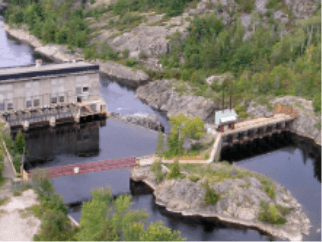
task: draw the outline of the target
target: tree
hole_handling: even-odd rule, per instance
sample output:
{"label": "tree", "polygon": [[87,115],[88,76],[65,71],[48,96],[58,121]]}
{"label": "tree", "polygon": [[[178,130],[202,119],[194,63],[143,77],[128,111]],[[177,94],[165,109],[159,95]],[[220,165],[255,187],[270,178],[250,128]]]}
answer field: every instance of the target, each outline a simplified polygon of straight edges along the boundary
{"label": "tree", "polygon": [[23,154],[24,150],[26,147],[25,135],[22,133],[21,129],[20,129],[17,134],[16,137],[15,141],[15,145],[17,149],[20,154]]}
{"label": "tree", "polygon": [[178,159],[176,158],[174,162],[171,167],[170,171],[167,176],[168,179],[174,179],[180,176],[181,175],[179,163]]}
{"label": "tree", "polygon": [[[92,192],[93,199],[91,201],[83,203],[82,214],[80,221],[81,228],[75,237],[79,240],[87,240],[85,241],[94,240],[101,240],[99,241],[114,240],[132,241],[153,240],[159,238],[163,240],[184,240],[180,237],[180,233],[175,231],[172,233],[168,228],[164,227],[160,223],[156,225],[150,225],[145,232],[144,229],[144,225],[149,214],[142,210],[130,210],[130,206],[134,203],[130,202],[132,195],[120,195],[114,201],[109,187],[104,188],[106,189],[100,188]],[[114,213],[110,215],[112,208]]]}
{"label": "tree", "polygon": [[161,130],[159,130],[158,135],[157,142],[156,153],[159,154],[163,152],[164,146],[164,139],[163,134]]}

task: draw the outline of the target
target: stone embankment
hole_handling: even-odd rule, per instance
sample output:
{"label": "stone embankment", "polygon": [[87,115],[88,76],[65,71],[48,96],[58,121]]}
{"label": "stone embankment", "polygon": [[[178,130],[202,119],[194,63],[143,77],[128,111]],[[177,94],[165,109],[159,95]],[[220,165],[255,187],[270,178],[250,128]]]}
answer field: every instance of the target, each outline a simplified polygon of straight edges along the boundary
{"label": "stone embankment", "polygon": [[140,99],[145,102],[153,108],[157,110],[165,111],[168,117],[182,113],[193,117],[200,116],[200,118],[206,122],[213,123],[214,119],[215,112],[219,109],[219,105],[214,103],[206,98],[198,96],[186,95],[181,96],[176,92],[172,86],[172,80],[158,80],[154,82],[151,82],[144,86],[140,86],[136,91],[136,97]]}
{"label": "stone embankment", "polygon": [[[285,96],[283,97],[278,97],[270,101],[270,104],[273,105],[276,103],[284,105],[289,105],[293,107],[297,110],[298,116],[294,123],[293,122],[292,131],[297,134],[314,140],[316,144],[321,145],[321,130],[317,129],[317,124],[321,122],[321,115],[316,115],[313,109],[312,100],[307,100],[303,98],[292,96]],[[247,106],[247,113],[255,117],[262,116],[269,112],[266,106],[260,105],[254,102],[250,102]]]}
{"label": "stone embankment", "polygon": [[[285,187],[275,182],[270,180],[275,185],[275,198],[273,199],[264,191],[262,182],[263,175],[233,166],[228,167],[227,165],[217,163],[211,165],[211,169],[215,172],[224,169],[231,174],[231,177],[238,173],[245,173],[249,174],[243,178],[227,179],[221,182],[210,183],[210,187],[215,189],[216,193],[221,195],[220,200],[214,205],[206,205],[204,202],[205,188],[201,185],[205,181],[205,177],[195,182],[187,178],[181,179],[164,180],[159,184],[151,170],[151,166],[137,167],[131,168],[130,173],[131,179],[135,181],[142,181],[154,190],[155,201],[157,205],[164,206],[170,212],[180,213],[184,216],[200,216],[210,218],[216,218],[224,222],[246,226],[260,230],[282,239],[292,240],[302,240],[302,234],[309,235],[310,221],[306,215],[302,212],[302,207]],[[260,205],[261,201],[265,201],[272,205],[277,204],[290,209],[290,213],[284,217],[288,220],[283,226],[279,226],[261,222],[259,221]],[[163,173],[168,171],[163,167]]]}
{"label": "stone embankment", "polygon": [[[52,44],[43,45],[39,39],[29,33],[26,26],[23,26],[19,28],[12,28],[8,25],[3,23],[0,27],[2,28],[15,38],[27,43],[34,47],[34,51],[54,61],[59,62],[69,62],[75,60],[83,60],[83,55],[79,49],[75,53],[71,54],[67,47],[62,45]],[[136,88],[140,85],[145,84],[149,81],[149,77],[147,74],[140,70],[135,71],[130,68],[114,62],[109,61],[103,62],[98,60],[90,63],[97,64],[100,66],[100,72],[105,75],[106,75],[111,79],[119,82]]]}
{"label": "stone embankment", "polygon": [[111,112],[110,115],[110,117],[121,121],[123,122],[130,123],[137,125],[142,126],[146,128],[151,129],[156,131],[161,130],[163,133],[164,131],[164,127],[160,121],[158,121],[156,113],[151,115],[146,113],[141,114],[137,114],[131,115],[127,114],[123,115],[118,113]]}

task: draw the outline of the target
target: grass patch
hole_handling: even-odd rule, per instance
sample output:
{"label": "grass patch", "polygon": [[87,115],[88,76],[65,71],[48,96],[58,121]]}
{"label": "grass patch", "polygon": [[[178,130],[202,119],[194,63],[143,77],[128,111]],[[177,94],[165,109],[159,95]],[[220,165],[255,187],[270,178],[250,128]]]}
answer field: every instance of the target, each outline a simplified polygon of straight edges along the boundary
{"label": "grass patch", "polygon": [[285,207],[281,205],[277,204],[276,207],[281,215],[286,216],[290,214],[290,208]]}
{"label": "grass patch", "polygon": [[259,221],[266,223],[278,225],[283,225],[286,223],[286,219],[282,216],[279,214],[279,210],[276,205],[268,205],[270,204],[264,201],[261,201],[260,206]]}
{"label": "grass patch", "polygon": [[6,203],[7,200],[8,202],[9,198],[3,198],[5,199],[0,199],[0,206]]}
{"label": "grass patch", "polygon": [[290,200],[286,199],[282,202],[289,204],[290,202]]}
{"label": "grass patch", "polygon": [[13,195],[16,196],[20,196],[22,192],[23,192],[27,190],[32,188],[32,185],[29,183],[24,182],[21,184],[16,184],[13,188]]}
{"label": "grass patch", "polygon": [[190,181],[195,182],[196,182],[201,178],[195,175],[189,175],[188,177]]}
{"label": "grass patch", "polygon": [[268,182],[265,182],[263,185],[264,190],[268,195],[270,198],[274,199],[276,194],[275,191],[275,186],[272,184]]}
{"label": "grass patch", "polygon": [[27,218],[33,215],[33,207],[29,207],[25,209],[21,209],[17,212],[19,212],[21,218]]}
{"label": "grass patch", "polygon": [[319,120],[316,124],[316,128],[319,130],[321,130],[321,120]]}

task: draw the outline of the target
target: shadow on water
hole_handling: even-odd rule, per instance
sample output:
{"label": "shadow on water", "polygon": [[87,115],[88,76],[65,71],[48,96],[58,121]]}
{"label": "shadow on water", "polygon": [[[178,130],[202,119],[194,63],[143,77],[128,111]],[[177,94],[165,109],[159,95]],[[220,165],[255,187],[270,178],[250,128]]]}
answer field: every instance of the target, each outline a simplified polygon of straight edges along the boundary
{"label": "shadow on water", "polygon": [[237,164],[240,162],[244,163],[248,162],[252,162],[252,158],[265,155],[266,156],[271,156],[271,153],[279,150],[283,150],[293,155],[296,149],[301,149],[302,160],[305,165],[308,160],[312,160],[314,169],[314,177],[321,183],[321,146],[315,145],[313,141],[309,139],[305,138],[289,132],[283,132],[280,134],[275,134],[270,137],[265,137],[262,139],[256,139],[252,142],[244,144],[238,144],[231,147],[227,146],[221,150],[221,160],[226,160]]}

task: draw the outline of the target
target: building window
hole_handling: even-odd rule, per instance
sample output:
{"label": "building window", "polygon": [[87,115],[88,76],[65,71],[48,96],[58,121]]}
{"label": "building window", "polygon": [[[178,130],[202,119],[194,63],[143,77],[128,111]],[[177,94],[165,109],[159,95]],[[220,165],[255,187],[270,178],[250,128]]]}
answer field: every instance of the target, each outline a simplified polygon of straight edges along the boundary
{"label": "building window", "polygon": [[31,107],[32,105],[32,101],[31,100],[27,100],[26,103],[26,107]]}
{"label": "building window", "polygon": [[7,104],[7,108],[8,110],[13,109],[13,103],[12,102],[8,102]]}
{"label": "building window", "polygon": [[51,97],[51,103],[57,103],[57,97]]}
{"label": "building window", "polygon": [[80,95],[81,93],[81,87],[76,87],[76,95]]}
{"label": "building window", "polygon": [[60,96],[59,98],[59,102],[64,102],[64,96]]}
{"label": "building window", "polygon": [[88,87],[83,87],[83,92],[88,92]]}
{"label": "building window", "polygon": [[40,102],[39,104],[39,99],[34,99],[34,106],[39,106]]}
{"label": "building window", "polygon": [[5,104],[4,103],[0,103],[0,111],[4,111],[5,108]]}

